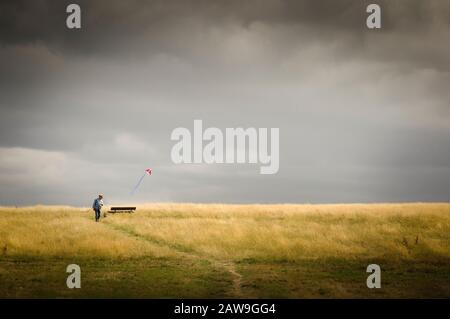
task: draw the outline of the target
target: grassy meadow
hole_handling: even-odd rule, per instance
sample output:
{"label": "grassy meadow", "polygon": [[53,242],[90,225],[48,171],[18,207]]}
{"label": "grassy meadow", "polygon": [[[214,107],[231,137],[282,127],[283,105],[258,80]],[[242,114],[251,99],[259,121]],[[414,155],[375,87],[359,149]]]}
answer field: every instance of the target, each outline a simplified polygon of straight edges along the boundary
{"label": "grassy meadow", "polygon": [[[425,204],[251,205],[189,204],[163,204],[139,205],[136,213],[110,214],[95,224],[93,211],[86,208],[39,206],[16,208],[0,207],[0,298],[224,298],[450,298],[450,203]],[[368,289],[366,285],[366,266],[372,263],[380,264],[382,271],[382,289]],[[67,289],[65,268],[69,264],[78,264],[81,268],[81,289]]]}

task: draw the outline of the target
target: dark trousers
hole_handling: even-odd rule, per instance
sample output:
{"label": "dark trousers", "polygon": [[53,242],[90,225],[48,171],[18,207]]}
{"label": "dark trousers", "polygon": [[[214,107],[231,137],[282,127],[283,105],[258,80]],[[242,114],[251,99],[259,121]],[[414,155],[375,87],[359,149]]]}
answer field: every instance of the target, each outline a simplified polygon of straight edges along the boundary
{"label": "dark trousers", "polygon": [[97,222],[100,218],[101,214],[101,213],[100,209],[94,209],[95,211],[95,218]]}

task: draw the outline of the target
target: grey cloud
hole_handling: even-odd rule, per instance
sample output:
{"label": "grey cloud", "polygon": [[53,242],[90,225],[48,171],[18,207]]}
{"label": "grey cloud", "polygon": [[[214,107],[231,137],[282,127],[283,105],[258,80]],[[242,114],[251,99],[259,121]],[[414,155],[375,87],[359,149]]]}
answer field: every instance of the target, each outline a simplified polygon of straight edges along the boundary
{"label": "grey cloud", "polygon": [[[235,0],[221,0],[209,1],[205,0],[149,1],[78,1],[83,11],[83,30],[72,31],[65,28],[65,8],[71,1],[56,1],[45,0],[31,1],[21,0],[17,1],[3,1],[0,8],[0,19],[2,26],[0,33],[0,42],[4,44],[16,44],[43,43],[53,50],[62,51],[68,54],[100,54],[104,57],[127,54],[132,56],[165,53],[186,57],[191,54],[198,59],[205,58],[205,54],[215,51],[208,44],[220,43],[220,37],[226,37],[227,28],[232,27],[247,29],[259,23],[273,27],[282,25],[299,26],[297,37],[292,36],[290,40],[303,41],[307,40],[332,41],[336,36],[353,39],[348,50],[358,49],[368,53],[373,49],[378,56],[385,46],[391,51],[397,51],[401,54],[408,53],[411,43],[401,43],[405,48],[395,46],[399,38],[422,34],[428,43],[448,47],[441,38],[448,35],[450,3],[438,0],[423,1],[419,0],[378,1],[383,10],[383,22],[384,34],[392,34],[390,40],[380,40],[365,28],[365,7],[372,1],[348,0],[335,1],[331,0],[316,1],[308,0],[253,0],[244,2]],[[367,41],[376,43],[367,50]],[[422,49],[422,53],[432,54],[431,50]],[[386,55],[395,56],[395,52],[391,52]],[[381,46],[381,50],[376,50],[376,46]],[[411,36],[409,40],[415,42]]]}
{"label": "grey cloud", "polygon": [[[366,1],[147,1],[79,1],[83,11],[83,30],[71,32],[65,28],[65,7],[68,1],[1,1],[0,9],[0,204],[45,203],[89,205],[92,194],[104,191],[109,202],[178,201],[228,202],[322,202],[447,200],[446,189],[450,188],[449,93],[449,4],[444,1],[378,1],[383,9],[383,29],[379,31],[366,30],[364,26]],[[203,119],[205,127],[280,127],[280,172],[272,176],[260,176],[255,165],[173,165],[170,159],[170,131],[179,126],[191,128],[194,119]],[[129,191],[144,168],[154,168],[154,174],[135,197],[129,197]]]}

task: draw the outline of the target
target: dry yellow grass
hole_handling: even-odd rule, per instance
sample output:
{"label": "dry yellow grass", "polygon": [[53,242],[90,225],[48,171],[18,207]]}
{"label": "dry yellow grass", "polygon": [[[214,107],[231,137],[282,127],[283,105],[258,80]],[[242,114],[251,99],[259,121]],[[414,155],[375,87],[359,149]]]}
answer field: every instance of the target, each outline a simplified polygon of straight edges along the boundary
{"label": "dry yellow grass", "polygon": [[218,205],[178,204],[153,204],[139,207],[139,214],[115,216],[107,222],[125,226],[140,234],[161,240],[168,243],[177,243],[191,250],[220,258],[239,260],[245,258],[260,258],[286,260],[295,260],[301,258],[337,257],[344,258],[387,256],[391,258],[411,258],[436,256],[450,258],[450,204],[381,204],[369,205],[365,204],[343,205]]}
{"label": "dry yellow grass", "polygon": [[[170,246],[222,259],[261,258],[283,260],[296,260],[300,258],[336,257],[346,258],[386,256],[390,258],[426,258],[437,257],[450,258],[450,204],[421,204],[292,205],[240,205],[202,204],[150,204],[138,206],[138,213],[110,215],[99,224],[92,222],[92,212],[87,208],[51,207],[40,206],[19,208],[0,208],[0,247],[7,247],[8,254],[63,255],[73,254],[111,256],[169,255],[173,252]],[[142,236],[149,240],[139,240],[138,236]],[[130,231],[136,236],[130,236],[125,231]]]}
{"label": "dry yellow grass", "polygon": [[169,249],[130,237],[92,221],[90,210],[86,209],[57,206],[34,206],[21,208],[0,208],[0,249],[3,249],[5,255],[12,256],[56,256],[60,257],[73,256],[125,257],[151,255],[157,256],[174,254]]}
{"label": "dry yellow grass", "polygon": [[[100,296],[203,297],[370,297],[446,297],[450,296],[450,203],[307,205],[244,205],[155,203],[139,206],[135,214],[110,214],[96,223],[91,209],[56,206],[0,207],[0,284],[8,288],[0,291],[0,296],[14,297],[61,296],[96,297]],[[84,271],[84,291],[68,292],[64,285],[65,265],[74,262],[81,263]],[[368,290],[365,284],[365,267],[372,262],[380,263],[387,288],[377,291]]]}

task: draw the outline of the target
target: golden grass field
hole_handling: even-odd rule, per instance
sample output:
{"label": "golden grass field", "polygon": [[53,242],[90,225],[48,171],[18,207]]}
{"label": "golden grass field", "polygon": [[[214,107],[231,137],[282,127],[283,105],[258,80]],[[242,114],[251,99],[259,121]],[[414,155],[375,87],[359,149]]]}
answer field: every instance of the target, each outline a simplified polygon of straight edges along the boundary
{"label": "golden grass field", "polygon": [[[162,204],[138,205],[137,213],[109,214],[98,223],[94,221],[93,212],[87,208],[40,206],[16,208],[0,207],[0,297],[7,298],[31,297],[36,298],[123,297],[146,298],[219,298],[223,297],[246,298],[375,298],[389,297],[403,298],[450,298],[450,203],[299,205],[232,205],[210,204]],[[366,285],[366,266],[372,263],[380,264],[382,271],[382,289],[368,289]],[[66,266],[72,263],[80,265],[82,272],[82,289],[68,289],[66,285]]]}

